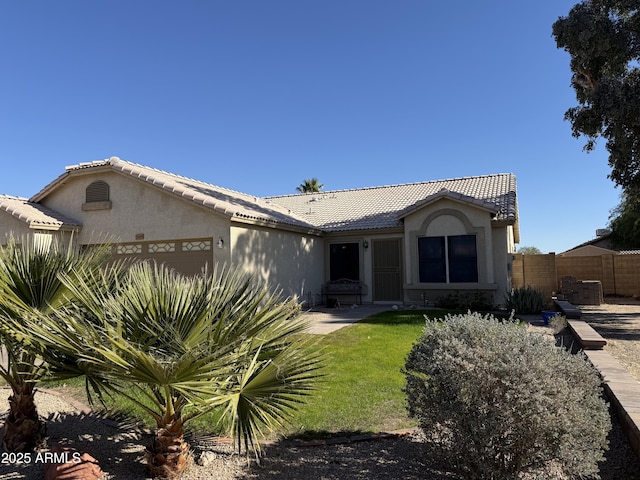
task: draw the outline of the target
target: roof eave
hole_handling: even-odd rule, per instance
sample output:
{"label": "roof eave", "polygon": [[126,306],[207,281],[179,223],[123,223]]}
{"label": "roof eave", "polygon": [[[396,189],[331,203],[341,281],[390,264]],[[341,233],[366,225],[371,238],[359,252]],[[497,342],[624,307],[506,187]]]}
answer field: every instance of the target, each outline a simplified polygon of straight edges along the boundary
{"label": "roof eave", "polygon": [[232,223],[259,226],[267,228],[276,228],[280,230],[284,230],[316,236],[321,236],[326,233],[322,230],[314,227],[298,225],[262,219],[250,218],[236,215],[232,217]]}
{"label": "roof eave", "polygon": [[28,200],[29,202],[34,203],[38,203],[46,197],[60,186],[65,183],[65,181],[69,176],[69,172],[65,172],[57,177],[57,178],[48,184],[44,187],[38,192],[30,198]]}
{"label": "roof eave", "polygon": [[52,224],[48,224],[36,222],[32,222],[28,224],[30,229],[35,230],[58,231],[67,231],[72,232],[81,230],[82,227],[79,225]]}
{"label": "roof eave", "polygon": [[401,226],[369,228],[345,229],[328,229],[325,231],[327,236],[335,237],[340,236],[352,236],[356,235],[361,236],[369,235],[392,234],[404,234],[404,226],[400,225]]}

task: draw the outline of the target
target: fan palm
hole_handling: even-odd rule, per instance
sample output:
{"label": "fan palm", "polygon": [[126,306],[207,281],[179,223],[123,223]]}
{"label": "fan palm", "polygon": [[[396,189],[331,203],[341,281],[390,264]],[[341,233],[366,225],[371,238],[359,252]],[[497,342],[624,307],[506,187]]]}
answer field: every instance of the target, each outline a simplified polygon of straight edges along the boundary
{"label": "fan palm", "polygon": [[317,178],[304,179],[303,183],[296,187],[296,190],[301,193],[313,193],[320,192],[323,187],[323,184],[320,184]]}
{"label": "fan palm", "polygon": [[[132,266],[115,288],[106,288],[114,283],[108,274],[95,274],[89,282],[83,273],[73,272],[63,277],[82,305],[82,309],[70,308],[63,313],[65,324],[50,317],[31,322],[26,331],[35,342],[58,349],[63,354],[76,357],[99,394],[117,393],[137,404],[154,419],[157,427],[154,437],[146,452],[147,465],[153,476],[169,477],[178,475],[188,466],[189,448],[183,438],[185,424],[200,415],[218,408],[238,446],[259,452],[258,440],[265,426],[269,429],[282,425],[304,396],[312,390],[315,377],[319,376],[320,354],[309,346],[302,334],[307,326],[297,316],[299,309],[295,300],[284,301],[265,286],[258,285],[239,273],[225,269],[195,277],[185,277],[161,265],[144,262]],[[105,288],[95,288],[101,281]]]}
{"label": "fan palm", "polygon": [[[11,329],[8,318],[19,324],[34,315],[47,316],[72,301],[71,291],[61,280],[60,274],[75,272],[94,272],[103,266],[109,255],[110,248],[106,245],[81,252],[73,246],[73,238],[65,245],[58,239],[44,241],[39,236],[27,236],[20,239],[10,238],[8,244],[0,250],[0,314],[3,319],[0,323],[0,337],[6,357],[0,365],[0,376],[13,389],[9,401],[9,413],[5,422],[3,441],[4,450],[10,452],[30,451],[42,440],[44,426],[39,418],[34,398],[37,384],[46,371],[46,365],[38,360],[38,348],[24,337],[16,334],[15,329]],[[57,357],[57,363],[61,366],[66,363],[66,369],[74,368],[67,358]]]}

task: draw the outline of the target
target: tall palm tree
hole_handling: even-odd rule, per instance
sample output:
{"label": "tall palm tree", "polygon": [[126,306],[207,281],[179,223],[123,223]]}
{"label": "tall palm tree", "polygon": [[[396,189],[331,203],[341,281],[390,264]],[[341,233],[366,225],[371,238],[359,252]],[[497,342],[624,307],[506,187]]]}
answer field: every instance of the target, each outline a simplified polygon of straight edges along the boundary
{"label": "tall palm tree", "polygon": [[[216,408],[222,412],[222,419],[239,446],[258,452],[260,435],[264,427],[271,429],[282,425],[304,396],[310,393],[319,374],[320,352],[310,348],[303,333],[307,326],[297,318],[299,310],[296,300],[284,301],[265,286],[259,286],[246,277],[228,269],[217,270],[195,277],[184,277],[162,265],[144,262],[132,265],[122,281],[113,282],[107,275],[97,274],[88,282],[84,273],[72,272],[64,276],[65,282],[82,304],[82,308],[68,308],[60,312],[65,324],[49,316],[27,324],[25,331],[33,341],[77,358],[99,394],[114,393],[129,398],[153,418],[157,426],[153,441],[146,449],[146,462],[153,476],[168,477],[179,475],[189,465],[189,447],[183,439],[185,423]],[[94,288],[100,282],[106,283],[105,288]]]}
{"label": "tall palm tree", "polygon": [[[37,383],[45,373],[47,364],[38,360],[38,355],[42,353],[37,347],[10,327],[9,318],[20,324],[30,317],[51,315],[57,309],[69,304],[73,299],[70,289],[61,280],[60,274],[76,272],[94,272],[103,266],[111,251],[107,245],[81,252],[75,247],[72,239],[65,245],[58,237],[48,242],[37,236],[26,236],[20,239],[10,238],[8,244],[0,249],[0,340],[7,356],[0,364],[0,376],[13,389],[9,401],[9,413],[4,425],[3,448],[9,452],[19,452],[32,450],[41,442],[43,435],[43,425],[39,418],[34,398]],[[57,363],[61,366],[65,363],[67,370],[73,370],[77,368],[71,359],[58,356]]]}
{"label": "tall palm tree", "polygon": [[303,183],[296,187],[296,190],[301,193],[311,193],[320,192],[324,185],[319,183],[318,179],[314,177],[314,178],[304,180]]}

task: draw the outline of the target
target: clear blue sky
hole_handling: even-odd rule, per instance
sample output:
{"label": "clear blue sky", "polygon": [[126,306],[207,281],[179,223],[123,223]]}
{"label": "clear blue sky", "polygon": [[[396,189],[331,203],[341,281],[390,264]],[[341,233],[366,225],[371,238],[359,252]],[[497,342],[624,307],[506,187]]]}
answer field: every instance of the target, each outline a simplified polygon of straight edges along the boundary
{"label": "clear blue sky", "polygon": [[0,192],[30,197],[64,171],[64,166],[114,156],[259,196],[293,193],[303,179],[315,177],[330,190],[509,172],[517,174],[522,246],[536,246],[545,252],[560,252],[595,237],[595,230],[606,226],[610,210],[619,202],[619,193],[610,180],[604,141],[591,155],[582,152],[583,140],[574,139],[562,114],[576,102],[570,83],[569,55],[556,49],[550,26],[576,2],[564,0],[519,1],[337,0],[310,1],[126,0],[27,0],[0,2]]}

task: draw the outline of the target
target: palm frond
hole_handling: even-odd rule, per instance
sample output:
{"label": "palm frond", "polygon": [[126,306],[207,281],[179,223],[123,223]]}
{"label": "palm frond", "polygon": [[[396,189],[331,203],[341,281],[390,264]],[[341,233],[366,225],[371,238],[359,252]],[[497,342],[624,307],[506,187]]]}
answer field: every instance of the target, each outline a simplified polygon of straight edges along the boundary
{"label": "palm frond", "polygon": [[[308,325],[298,318],[299,308],[295,299],[285,299],[235,270],[216,267],[213,272],[194,277],[185,277],[164,266],[149,262],[139,262],[126,269],[80,270],[59,276],[77,303],[57,310],[56,314],[28,317],[20,333],[45,349],[57,350],[60,360],[75,358],[77,369],[87,376],[88,383],[100,396],[110,392],[125,396],[140,405],[161,426],[164,418],[182,426],[192,419],[216,407],[222,407],[240,444],[255,450],[262,431],[282,425],[303,398],[313,391],[313,385],[321,374],[321,352],[309,346],[303,335]],[[146,404],[131,395],[127,385],[145,386]],[[58,365],[52,357],[53,370],[64,370],[64,362]]]}

